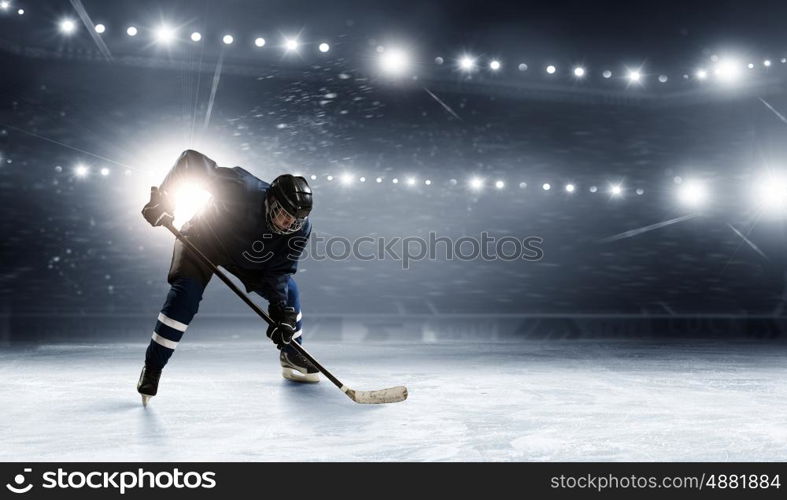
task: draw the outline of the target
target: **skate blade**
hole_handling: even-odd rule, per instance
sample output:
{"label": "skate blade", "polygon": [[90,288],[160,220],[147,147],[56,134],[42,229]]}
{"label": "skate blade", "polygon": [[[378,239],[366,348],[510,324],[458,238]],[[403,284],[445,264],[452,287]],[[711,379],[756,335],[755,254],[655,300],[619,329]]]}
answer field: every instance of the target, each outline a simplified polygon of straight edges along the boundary
{"label": "skate blade", "polygon": [[292,368],[284,367],[282,369],[282,375],[285,379],[296,382],[303,383],[319,383],[319,373],[305,374]]}
{"label": "skate blade", "polygon": [[150,400],[152,396],[146,395],[141,395],[143,407],[147,407]]}

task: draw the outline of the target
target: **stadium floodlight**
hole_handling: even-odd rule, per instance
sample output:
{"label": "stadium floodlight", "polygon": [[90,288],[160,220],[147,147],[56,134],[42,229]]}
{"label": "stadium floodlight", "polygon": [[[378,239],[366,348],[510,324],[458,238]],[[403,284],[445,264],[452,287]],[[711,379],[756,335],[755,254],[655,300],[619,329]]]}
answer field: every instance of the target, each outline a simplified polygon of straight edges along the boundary
{"label": "stadium floodlight", "polygon": [[193,32],[192,34],[191,32],[190,39],[194,42],[199,42],[202,38],[202,37],[201,33],[197,32]]}
{"label": "stadium floodlight", "polygon": [[546,68],[546,72],[551,75],[555,73],[557,69],[556,66],[552,65],[548,65]]}
{"label": "stadium floodlight", "polygon": [[414,186],[416,183],[416,179],[413,177],[408,177],[406,180],[407,185],[412,186]]}
{"label": "stadium floodlight", "polygon": [[361,183],[365,183],[366,181],[366,177],[362,176],[359,179],[359,180]]}
{"label": "stadium floodlight", "polygon": [[340,180],[341,184],[347,186],[352,184],[354,180],[354,177],[349,173],[345,173],[341,175]]}
{"label": "stadium floodlight", "polygon": [[726,58],[719,61],[714,69],[715,76],[721,81],[727,83],[733,83],[739,79],[741,75],[741,65],[737,60]]}
{"label": "stadium floodlight", "polygon": [[137,35],[138,33],[138,29],[134,26],[129,26],[126,31],[127,35],[131,37],[133,37]]}
{"label": "stadium floodlight", "polygon": [[331,175],[329,175],[325,178],[329,181],[333,181],[334,177]]}
{"label": "stadium floodlight", "polygon": [[103,34],[106,30],[106,26],[103,24],[96,24],[94,27],[95,31],[99,34]]}
{"label": "stadium floodlight", "polygon": [[749,68],[747,69],[754,69],[754,67],[755,67],[753,63],[748,63],[747,67]]}
{"label": "stadium floodlight", "polygon": [[476,190],[477,191],[483,188],[484,182],[483,178],[478,177],[474,177],[469,180],[469,186],[472,190]]}
{"label": "stadium floodlight", "polygon": [[660,76],[659,74],[658,81],[661,83],[667,83],[669,79],[667,75],[663,74],[661,74]]}
{"label": "stadium floodlight", "polygon": [[497,71],[501,69],[501,65],[500,61],[496,60],[492,60],[491,62],[490,60],[489,66],[492,71]]}
{"label": "stadium floodlight", "polygon": [[771,60],[766,59],[766,60],[763,61],[763,65],[766,67],[770,67],[772,63]]}
{"label": "stadium floodlight", "polygon": [[383,182],[383,181],[382,177],[378,177],[377,176],[376,181],[378,184]]}
{"label": "stadium floodlight", "polygon": [[24,9],[20,8],[19,10],[18,8],[17,14],[21,16],[22,15],[24,15],[25,11]]}
{"label": "stadium floodlight", "polygon": [[156,42],[165,45],[171,43],[174,39],[176,34],[176,30],[167,24],[163,24],[158,27],[154,30],[154,35]]}
{"label": "stadium floodlight", "polygon": [[321,53],[326,53],[330,51],[330,46],[328,43],[324,42],[323,42],[319,44],[318,49]]}
{"label": "stadium floodlight", "polygon": [[463,55],[459,60],[458,65],[461,70],[466,72],[470,72],[476,69],[476,60],[471,56],[467,55]]}
{"label": "stadium floodlight", "polygon": [[584,77],[586,72],[584,68],[580,66],[578,66],[574,68],[573,72],[575,77],[578,78],[582,78]]}
{"label": "stadium floodlight", "polygon": [[642,76],[639,70],[630,70],[627,75],[630,83],[639,83],[641,80]]}
{"label": "stadium floodlight", "polygon": [[567,184],[565,187],[566,192],[571,193],[573,193],[575,190],[575,185],[573,184]]}
{"label": "stadium floodlight", "polygon": [[505,182],[501,180],[497,180],[495,183],[495,187],[498,189],[503,189],[505,186]]}
{"label": "stadium floodlight", "polygon": [[549,191],[551,189],[551,185],[549,183],[545,183],[542,185],[542,189],[545,191]]}
{"label": "stadium floodlight", "polygon": [[5,0],[4,0],[0,2],[0,9],[5,10],[7,10],[10,6],[10,2]]}
{"label": "stadium floodlight", "polygon": [[618,197],[622,195],[623,189],[621,185],[619,184],[615,184],[611,185],[609,190],[610,194],[614,197]]}
{"label": "stadium floodlight", "polygon": [[294,52],[298,50],[299,44],[298,40],[295,38],[287,38],[284,42],[284,47],[287,52]]}
{"label": "stadium floodlight", "polygon": [[708,191],[705,184],[695,179],[689,179],[680,184],[677,190],[677,197],[679,202],[683,205],[690,208],[699,208],[707,203],[708,195]]}
{"label": "stadium floodlight", "polygon": [[111,173],[110,172],[109,168],[103,167],[102,169],[101,167],[100,173],[101,175],[106,177],[107,176]]}
{"label": "stadium floodlight", "polygon": [[380,54],[379,59],[380,69],[386,74],[392,76],[401,76],[410,66],[410,60],[408,55],[404,50],[397,48],[392,48],[390,49],[386,49]]}
{"label": "stadium floodlight", "polygon": [[226,45],[230,45],[234,42],[234,38],[233,36],[229,34],[225,34],[222,38],[222,42]]}
{"label": "stadium floodlight", "polygon": [[89,172],[89,168],[83,164],[79,164],[75,167],[74,171],[76,176],[82,178],[86,177],[87,176]]}
{"label": "stadium floodlight", "polygon": [[317,179],[317,175],[313,174],[310,177],[311,180],[315,180]]}
{"label": "stadium floodlight", "polygon": [[603,78],[608,79],[612,77],[612,72],[609,70],[604,70],[602,74]]}
{"label": "stadium floodlight", "polygon": [[261,37],[257,37],[256,39],[255,37],[254,44],[255,46],[260,48],[265,46],[266,42],[265,38]]}
{"label": "stadium floodlight", "polygon": [[704,69],[698,69],[695,74],[696,78],[699,80],[704,80],[706,79],[708,75],[706,70]]}
{"label": "stadium floodlight", "polygon": [[432,181],[430,179],[426,179],[424,182],[427,186],[431,185]]}
{"label": "stadium floodlight", "polygon": [[66,18],[60,21],[59,26],[60,31],[64,34],[69,35],[75,32],[77,27],[75,22],[71,19]]}
{"label": "stadium floodlight", "polygon": [[784,214],[787,207],[787,178],[783,173],[775,172],[769,172],[758,179],[753,193],[755,201],[759,208],[772,214]]}
{"label": "stadium floodlight", "polygon": [[392,181],[393,184],[398,184],[399,182],[398,178],[393,178]]}

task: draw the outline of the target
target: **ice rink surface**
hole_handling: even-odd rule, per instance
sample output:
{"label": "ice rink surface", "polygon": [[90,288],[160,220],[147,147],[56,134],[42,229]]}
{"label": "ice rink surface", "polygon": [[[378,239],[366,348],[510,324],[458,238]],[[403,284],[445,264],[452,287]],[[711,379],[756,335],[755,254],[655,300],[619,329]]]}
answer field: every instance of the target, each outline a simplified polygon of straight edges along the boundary
{"label": "ice rink surface", "polygon": [[342,380],[355,389],[378,389],[404,383],[411,393],[408,401],[379,407],[354,404],[324,378],[318,385],[300,385],[281,379],[276,349],[262,343],[182,343],[163,376],[159,394],[145,410],[134,388],[144,356],[144,344],[53,345],[0,348],[0,426],[3,438],[0,460],[9,461],[687,461],[787,461],[787,350],[784,345],[732,342],[552,341],[548,342],[408,344],[382,343],[309,343],[312,353]]}

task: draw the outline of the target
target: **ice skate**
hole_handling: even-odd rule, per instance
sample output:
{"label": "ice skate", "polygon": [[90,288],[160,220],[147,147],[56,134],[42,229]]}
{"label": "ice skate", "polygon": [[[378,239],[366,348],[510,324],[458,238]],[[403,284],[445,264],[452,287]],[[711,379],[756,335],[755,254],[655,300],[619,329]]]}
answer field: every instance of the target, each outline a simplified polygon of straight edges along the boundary
{"label": "ice skate", "polygon": [[141,396],[143,405],[146,407],[150,399],[157,394],[158,385],[161,374],[161,370],[154,370],[147,367],[143,367],[137,386],[137,389]]}
{"label": "ice skate", "polygon": [[282,368],[282,375],[285,379],[302,383],[315,383],[319,382],[319,370],[296,351],[291,348],[283,348],[280,353],[280,361]]}

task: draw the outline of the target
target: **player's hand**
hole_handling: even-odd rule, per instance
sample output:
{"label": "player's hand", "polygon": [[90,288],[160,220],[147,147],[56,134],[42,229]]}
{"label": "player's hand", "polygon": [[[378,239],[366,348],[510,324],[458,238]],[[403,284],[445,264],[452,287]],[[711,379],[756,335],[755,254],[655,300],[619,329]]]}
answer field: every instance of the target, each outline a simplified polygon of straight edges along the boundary
{"label": "player's hand", "polygon": [[297,320],[297,313],[294,307],[284,306],[272,303],[269,307],[269,314],[275,325],[269,326],[267,331],[267,335],[279,348],[290,343],[295,333],[295,329]]}
{"label": "player's hand", "polygon": [[165,192],[159,190],[156,186],[151,187],[150,201],[142,208],[142,214],[146,221],[155,227],[174,220],[174,208],[171,203]]}

